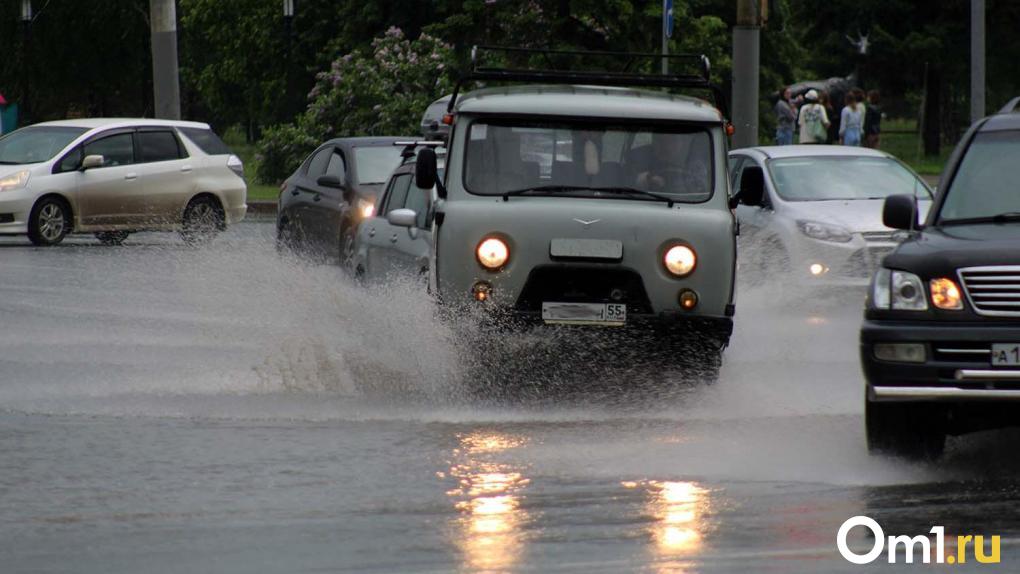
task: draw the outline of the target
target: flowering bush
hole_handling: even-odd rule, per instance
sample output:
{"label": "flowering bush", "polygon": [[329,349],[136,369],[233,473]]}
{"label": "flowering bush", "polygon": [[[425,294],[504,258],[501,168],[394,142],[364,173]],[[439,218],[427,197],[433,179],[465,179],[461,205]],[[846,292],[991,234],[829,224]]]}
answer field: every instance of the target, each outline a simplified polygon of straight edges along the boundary
{"label": "flowering bush", "polygon": [[390,28],[384,35],[373,41],[371,55],[356,51],[334,60],[329,70],[318,73],[316,84],[309,94],[310,105],[294,124],[277,126],[267,129],[259,145],[257,176],[263,182],[274,183],[286,178],[315,146],[324,140],[336,137],[375,135],[417,135],[421,115],[430,103],[452,90],[453,84],[447,72],[455,60],[452,47],[425,33],[413,41],[407,39],[399,28]]}

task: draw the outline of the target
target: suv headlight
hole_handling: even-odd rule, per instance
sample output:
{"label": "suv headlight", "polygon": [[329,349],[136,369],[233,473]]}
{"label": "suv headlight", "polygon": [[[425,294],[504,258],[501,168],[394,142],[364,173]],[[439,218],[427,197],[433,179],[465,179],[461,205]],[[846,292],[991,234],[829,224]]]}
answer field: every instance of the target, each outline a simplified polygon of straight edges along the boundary
{"label": "suv headlight", "polygon": [[924,284],[918,276],[909,272],[880,268],[876,274],[872,283],[870,296],[872,308],[883,309],[921,311],[926,311],[928,307]]}
{"label": "suv headlight", "polygon": [[803,234],[811,238],[823,241],[827,241],[841,243],[845,243],[851,241],[852,235],[850,231],[840,226],[819,222],[802,220],[797,222],[798,227]]}
{"label": "suv headlight", "polygon": [[30,170],[22,170],[0,178],[0,192],[20,189],[26,186],[30,177]]}

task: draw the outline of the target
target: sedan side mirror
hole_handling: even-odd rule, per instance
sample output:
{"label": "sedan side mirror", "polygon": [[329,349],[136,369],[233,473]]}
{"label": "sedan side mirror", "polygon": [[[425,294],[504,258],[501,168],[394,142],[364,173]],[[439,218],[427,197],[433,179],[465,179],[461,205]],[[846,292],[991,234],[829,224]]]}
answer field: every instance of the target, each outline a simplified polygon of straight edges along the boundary
{"label": "sedan side mirror", "polygon": [[387,221],[392,225],[399,227],[411,228],[415,225],[417,218],[417,213],[413,210],[405,208],[391,210],[387,215]]}
{"label": "sedan side mirror", "polygon": [[340,180],[336,175],[328,174],[318,176],[317,183],[319,186],[339,189],[343,186]]}
{"label": "sedan side mirror", "polygon": [[888,227],[895,229],[906,230],[915,230],[918,226],[918,210],[916,197],[909,195],[894,195],[886,198],[883,208],[883,224]]}
{"label": "sedan side mirror", "polygon": [[730,208],[735,208],[737,203],[749,206],[762,206],[764,202],[765,186],[763,169],[758,166],[752,166],[744,169],[741,175],[739,191],[730,199]]}
{"label": "sedan side mirror", "polygon": [[104,155],[88,155],[83,159],[80,170],[84,171],[90,169],[96,168],[103,167],[105,160]]}

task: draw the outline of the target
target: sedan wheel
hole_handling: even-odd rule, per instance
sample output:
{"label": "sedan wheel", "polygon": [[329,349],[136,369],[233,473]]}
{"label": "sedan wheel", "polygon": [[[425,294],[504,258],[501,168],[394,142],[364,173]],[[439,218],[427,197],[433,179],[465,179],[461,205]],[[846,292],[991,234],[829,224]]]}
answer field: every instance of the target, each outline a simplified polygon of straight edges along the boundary
{"label": "sedan wheel", "polygon": [[70,230],[72,224],[70,210],[65,202],[57,198],[52,197],[43,200],[34,207],[30,216],[28,235],[33,244],[41,246],[49,246],[59,244]]}

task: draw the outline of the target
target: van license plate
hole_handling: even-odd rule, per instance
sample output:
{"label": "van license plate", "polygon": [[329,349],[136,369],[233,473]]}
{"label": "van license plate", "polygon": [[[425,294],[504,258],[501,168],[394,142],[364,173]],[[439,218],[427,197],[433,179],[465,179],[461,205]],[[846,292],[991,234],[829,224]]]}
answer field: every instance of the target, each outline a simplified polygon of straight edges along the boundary
{"label": "van license plate", "polygon": [[542,318],[546,323],[563,324],[590,324],[621,325],[625,324],[627,312],[626,304],[620,303],[594,304],[586,303],[544,302],[542,306]]}
{"label": "van license plate", "polygon": [[1020,365],[1020,343],[992,344],[991,361],[991,365],[1012,366]]}

